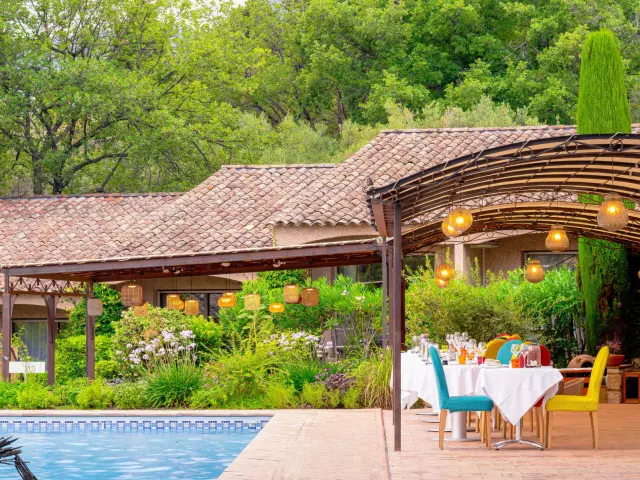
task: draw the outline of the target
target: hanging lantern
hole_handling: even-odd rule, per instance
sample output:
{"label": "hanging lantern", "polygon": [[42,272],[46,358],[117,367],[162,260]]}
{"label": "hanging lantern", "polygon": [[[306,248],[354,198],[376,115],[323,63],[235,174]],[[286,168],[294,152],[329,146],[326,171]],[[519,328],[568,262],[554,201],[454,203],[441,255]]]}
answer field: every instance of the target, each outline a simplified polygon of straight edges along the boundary
{"label": "hanging lantern", "polygon": [[244,299],[245,309],[251,311],[255,311],[259,309],[260,307],[260,295],[258,294],[247,294],[249,295],[245,295]]}
{"label": "hanging lantern", "polygon": [[143,293],[143,289],[141,285],[130,283],[130,284],[123,286],[121,290],[121,300],[123,304],[128,307],[137,306],[141,306],[144,302]]}
{"label": "hanging lantern", "polygon": [[182,303],[182,302],[179,295],[177,294],[169,294],[166,298],[166,307],[167,309],[176,310],[181,310],[182,308],[180,304]]}
{"label": "hanging lantern", "polygon": [[562,225],[553,225],[550,230],[546,238],[545,244],[548,249],[553,252],[562,252],[566,250],[569,246],[569,240],[566,231]]}
{"label": "hanging lantern", "polygon": [[283,313],[285,309],[285,305],[282,303],[277,302],[275,303],[271,303],[268,308],[269,312],[272,313]]}
{"label": "hanging lantern", "polygon": [[222,296],[218,298],[218,306],[221,308],[231,308],[236,306],[236,294],[233,292],[225,292]]}
{"label": "hanging lantern", "polygon": [[436,285],[440,288],[444,288],[448,285],[449,281],[450,280],[446,280],[439,278],[436,277],[435,280]]}
{"label": "hanging lantern", "polygon": [[538,260],[531,260],[528,264],[525,273],[525,279],[532,283],[537,283],[544,280],[545,274],[544,270],[541,264]]}
{"label": "hanging lantern", "polygon": [[301,304],[305,306],[317,306],[319,302],[319,289],[312,287],[302,289],[301,300]]}
{"label": "hanging lantern", "polygon": [[451,212],[447,218],[450,225],[460,234],[468,230],[471,226],[473,222],[473,217],[470,210],[466,208],[454,208]]}
{"label": "hanging lantern", "polygon": [[283,288],[284,299],[285,303],[292,304],[296,304],[300,303],[300,297],[298,285],[294,284],[288,284]]}
{"label": "hanging lantern", "polygon": [[449,238],[453,238],[459,236],[460,232],[454,228],[454,227],[449,221],[449,217],[448,217],[443,220],[443,221],[441,226],[443,234]]}
{"label": "hanging lantern", "polygon": [[200,307],[199,300],[193,298],[184,302],[184,313],[187,315],[198,315],[200,312]]}
{"label": "hanging lantern", "polygon": [[603,203],[600,206],[599,212],[597,216],[598,225],[602,228],[611,231],[620,230],[626,226],[629,220],[629,216],[626,208],[620,196],[616,194],[612,193],[605,195]]}
{"label": "hanging lantern", "polygon": [[103,311],[103,304],[101,300],[97,298],[93,297],[89,297],[87,300],[87,314],[90,316],[98,316],[102,315]]}
{"label": "hanging lantern", "polygon": [[443,280],[449,281],[453,277],[455,272],[453,267],[447,263],[443,263],[438,266],[435,273],[436,278],[439,278]]}
{"label": "hanging lantern", "polygon": [[185,304],[185,302],[181,300],[180,299],[177,306],[177,310],[184,310]]}
{"label": "hanging lantern", "polygon": [[134,315],[138,317],[146,317],[148,314],[148,303],[144,303],[143,305],[139,306],[135,306],[133,307]]}

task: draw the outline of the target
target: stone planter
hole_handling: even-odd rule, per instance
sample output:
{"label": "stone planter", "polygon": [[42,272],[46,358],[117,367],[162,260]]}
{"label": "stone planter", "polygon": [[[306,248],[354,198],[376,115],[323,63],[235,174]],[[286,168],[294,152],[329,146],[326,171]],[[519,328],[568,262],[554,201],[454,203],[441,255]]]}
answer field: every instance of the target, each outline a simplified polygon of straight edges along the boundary
{"label": "stone planter", "polygon": [[610,354],[608,358],[607,365],[609,367],[617,367],[621,365],[623,363],[624,359],[624,355],[616,354]]}

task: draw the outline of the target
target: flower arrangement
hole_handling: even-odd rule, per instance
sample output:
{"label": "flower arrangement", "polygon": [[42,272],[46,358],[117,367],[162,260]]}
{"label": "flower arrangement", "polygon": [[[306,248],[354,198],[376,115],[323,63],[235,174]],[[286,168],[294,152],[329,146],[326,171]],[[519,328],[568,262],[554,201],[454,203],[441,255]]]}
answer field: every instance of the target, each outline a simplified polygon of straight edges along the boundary
{"label": "flower arrangement", "polygon": [[609,347],[610,353],[615,354],[620,354],[622,350],[622,343],[619,337],[615,336],[612,340],[606,341],[603,346]]}

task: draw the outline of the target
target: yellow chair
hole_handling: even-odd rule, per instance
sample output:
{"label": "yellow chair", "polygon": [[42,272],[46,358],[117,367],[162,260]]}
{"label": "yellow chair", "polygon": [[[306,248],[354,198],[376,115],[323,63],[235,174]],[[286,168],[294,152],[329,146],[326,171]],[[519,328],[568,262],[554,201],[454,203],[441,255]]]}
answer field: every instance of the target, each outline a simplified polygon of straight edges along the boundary
{"label": "yellow chair", "polygon": [[586,396],[564,395],[557,395],[550,399],[546,404],[546,436],[545,447],[550,449],[551,445],[552,435],[551,431],[553,415],[554,410],[555,411],[589,412],[591,420],[593,448],[596,449],[599,447],[598,420],[599,397],[602,380],[608,359],[609,351],[608,347],[602,347],[597,356],[590,377],[588,390]]}
{"label": "yellow chair", "polygon": [[485,352],[485,358],[492,359],[496,359],[499,351],[501,347],[505,344],[507,340],[501,338],[492,340],[487,344]]}

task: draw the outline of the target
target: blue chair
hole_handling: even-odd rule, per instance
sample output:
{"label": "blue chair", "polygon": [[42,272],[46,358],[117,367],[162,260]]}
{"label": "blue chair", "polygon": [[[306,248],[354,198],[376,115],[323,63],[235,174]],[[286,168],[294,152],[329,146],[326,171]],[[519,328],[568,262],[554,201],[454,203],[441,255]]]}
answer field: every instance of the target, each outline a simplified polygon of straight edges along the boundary
{"label": "blue chair", "polygon": [[503,345],[500,349],[497,356],[497,360],[502,364],[509,365],[512,356],[511,349],[512,345],[519,345],[523,343],[522,340],[510,340]]}
{"label": "blue chair", "polygon": [[482,412],[480,423],[481,429],[481,435],[486,442],[488,448],[491,448],[491,412],[494,406],[490,398],[486,396],[449,396],[449,392],[443,367],[438,352],[434,347],[430,347],[428,351],[433,362],[438,392],[440,408],[439,435],[439,447],[442,451],[444,443],[444,434],[447,412],[453,413],[462,412]]}

